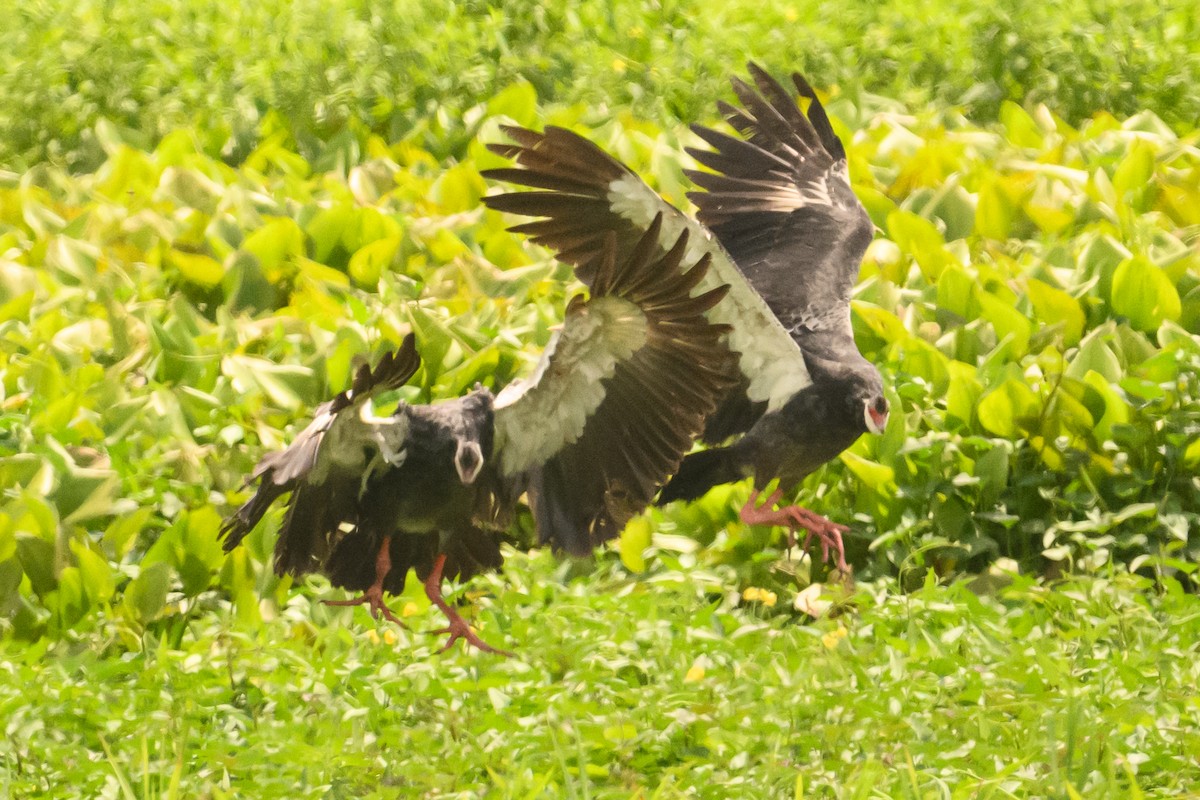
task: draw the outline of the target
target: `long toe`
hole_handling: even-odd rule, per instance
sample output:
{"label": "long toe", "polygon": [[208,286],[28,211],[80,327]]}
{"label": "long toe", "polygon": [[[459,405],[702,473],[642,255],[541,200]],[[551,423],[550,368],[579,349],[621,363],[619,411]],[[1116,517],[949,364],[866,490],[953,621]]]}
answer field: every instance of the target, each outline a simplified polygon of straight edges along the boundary
{"label": "long toe", "polygon": [[369,591],[358,597],[345,600],[323,600],[322,603],[329,606],[346,607],[361,605],[367,605],[372,616],[376,619],[382,618],[403,628],[409,628],[400,618],[395,615],[382,599],[382,595],[376,595]]}
{"label": "long toe", "polygon": [[484,652],[513,658],[513,653],[492,646],[482,640],[460,616],[457,620],[451,620],[449,626],[430,632],[434,634],[448,634],[448,639],[437,652],[442,653],[446,652],[454,643],[460,639]]}
{"label": "long toe", "polygon": [[849,567],[846,561],[842,533],[849,531],[848,527],[833,522],[822,516],[800,506],[793,505],[785,509],[791,524],[804,529],[810,534],[805,540],[805,547],[812,536],[816,536],[821,545],[823,560],[828,563],[831,550],[836,555],[835,564],[836,568],[845,574],[849,574]]}

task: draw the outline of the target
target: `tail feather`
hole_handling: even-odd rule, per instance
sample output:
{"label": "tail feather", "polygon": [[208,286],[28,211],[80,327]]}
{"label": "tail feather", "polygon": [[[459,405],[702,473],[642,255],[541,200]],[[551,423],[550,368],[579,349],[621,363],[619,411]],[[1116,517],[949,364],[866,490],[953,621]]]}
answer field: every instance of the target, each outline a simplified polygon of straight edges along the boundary
{"label": "tail feather", "polygon": [[699,498],[714,486],[738,481],[743,477],[739,470],[731,448],[713,448],[690,454],[684,458],[678,471],[662,491],[657,501],[660,506],[676,500],[690,501]]}

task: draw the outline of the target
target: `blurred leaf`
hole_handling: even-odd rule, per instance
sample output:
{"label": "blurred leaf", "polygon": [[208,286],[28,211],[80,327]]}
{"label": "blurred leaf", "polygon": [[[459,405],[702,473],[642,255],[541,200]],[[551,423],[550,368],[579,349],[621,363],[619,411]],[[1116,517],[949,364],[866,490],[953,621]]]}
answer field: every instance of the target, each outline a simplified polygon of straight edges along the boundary
{"label": "blurred leaf", "polygon": [[401,238],[389,238],[378,240],[366,245],[353,254],[349,262],[349,271],[351,276],[358,285],[365,287],[374,287],[378,282],[382,273],[393,265],[402,243]]}
{"label": "blurred leaf", "polygon": [[1142,257],[1136,257],[1122,262],[1117,268],[1113,276],[1112,291],[1112,305],[1115,312],[1128,318],[1132,326],[1141,331],[1155,331],[1164,320],[1177,321],[1181,312],[1181,302],[1176,289],[1164,272]]}
{"label": "blurred leaf", "polygon": [[890,467],[864,458],[846,450],[840,456],[841,460],[862,483],[878,493],[886,494],[895,490],[894,471]]}
{"label": "blurred leaf", "polygon": [[120,561],[127,555],[136,542],[138,537],[145,529],[154,512],[151,508],[143,506],[128,513],[115,517],[104,533],[103,540],[108,550],[109,557],[113,560]]}
{"label": "blurred leaf", "polygon": [[1086,320],[1079,302],[1065,292],[1036,279],[1030,277],[1026,283],[1026,289],[1039,321],[1047,325],[1062,324],[1064,328],[1064,344],[1068,347],[1078,343],[1082,335]]}
{"label": "blurred leaf", "polygon": [[1028,421],[1037,416],[1040,410],[1040,403],[1030,388],[1018,380],[1009,379],[985,395],[979,403],[978,412],[979,421],[984,428],[996,435],[1011,439],[1017,438],[1019,434],[1030,429]]}
{"label": "blurred leaf", "polygon": [[251,233],[242,243],[242,249],[257,258],[261,270],[267,275],[285,260],[304,255],[304,240],[303,233],[296,222],[289,218],[276,218],[268,221],[260,228]]}
{"label": "blurred leaf", "polygon": [[181,542],[182,558],[177,565],[183,591],[188,596],[194,596],[207,588],[224,559],[224,554],[217,536],[223,520],[211,506],[205,506],[188,512]]}
{"label": "blurred leaf", "polygon": [[1011,234],[1017,210],[1016,206],[999,186],[995,179],[985,181],[979,192],[976,207],[975,226],[980,235],[995,240],[1006,240]]}
{"label": "blurred leaf", "polygon": [[158,562],[143,568],[138,576],[126,587],[123,597],[124,606],[131,612],[135,619],[144,624],[155,618],[161,611],[165,603],[171,580],[171,565],[165,562]]}
{"label": "blurred leaf", "polygon": [[1142,191],[1150,183],[1154,170],[1155,148],[1143,139],[1134,139],[1131,144],[1127,153],[1113,175],[1112,182],[1117,192],[1124,196]]}
{"label": "blurred leaf", "polygon": [[650,545],[652,538],[652,530],[649,522],[644,516],[634,518],[626,525],[619,538],[619,552],[622,563],[630,572],[641,573],[646,569],[645,551]]}
{"label": "blurred leaf", "polygon": [[888,233],[901,249],[912,257],[928,280],[936,280],[946,266],[958,263],[946,249],[944,239],[933,223],[908,211],[898,210],[889,214],[887,222]]}
{"label": "blurred leaf", "polygon": [[76,557],[83,590],[91,604],[107,604],[113,597],[116,587],[112,570],[105,559],[85,545],[72,541],[72,549]]}
{"label": "blurred leaf", "polygon": [[57,573],[57,560],[55,544],[41,537],[23,533],[16,534],[18,557],[23,571],[28,577],[35,593],[43,597],[56,589],[58,584]]}
{"label": "blurred leaf", "polygon": [[190,253],[173,249],[168,251],[166,258],[167,263],[178,271],[187,280],[200,286],[208,288],[220,285],[225,275],[225,268],[214,259],[206,255]]}
{"label": "blurred leaf", "polygon": [[521,80],[507,86],[487,102],[488,113],[492,115],[509,117],[518,125],[525,127],[532,126],[536,120],[537,108],[537,95],[533,85],[526,81]]}

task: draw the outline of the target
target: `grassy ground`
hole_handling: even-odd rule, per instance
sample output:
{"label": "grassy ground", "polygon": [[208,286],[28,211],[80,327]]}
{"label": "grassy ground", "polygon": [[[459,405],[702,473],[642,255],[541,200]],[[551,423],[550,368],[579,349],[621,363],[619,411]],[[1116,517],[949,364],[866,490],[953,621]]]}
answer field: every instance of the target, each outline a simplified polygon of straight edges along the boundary
{"label": "grassy ground", "polygon": [[[281,610],[265,602],[266,623],[243,624],[214,596],[199,597],[177,648],[148,637],[142,651],[122,655],[105,623],[71,640],[27,649],[4,645],[0,705],[8,746],[0,764],[0,792],[10,797],[576,797],[1176,797],[1198,788],[1200,599],[1126,574],[1042,587],[1023,577],[993,593],[984,582],[928,587],[903,597],[886,585],[862,586],[845,604],[846,613],[815,620],[793,609],[794,593],[749,600],[729,590],[730,575],[688,566],[689,556],[662,551],[647,574],[632,579],[610,554],[590,575],[572,578],[546,554],[514,556],[504,574],[471,585],[483,637],[518,651],[511,660],[456,649],[440,658],[431,654],[441,638],[374,624],[362,610],[329,609],[295,593]],[[416,632],[438,625],[437,614],[414,598],[397,602]]]}

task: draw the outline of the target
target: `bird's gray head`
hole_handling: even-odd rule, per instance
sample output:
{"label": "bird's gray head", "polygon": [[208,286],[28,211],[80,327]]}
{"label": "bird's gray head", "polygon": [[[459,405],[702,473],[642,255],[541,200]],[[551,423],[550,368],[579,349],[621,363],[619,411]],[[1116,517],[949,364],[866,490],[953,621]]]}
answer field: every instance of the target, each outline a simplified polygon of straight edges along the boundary
{"label": "bird's gray head", "polygon": [[459,440],[456,451],[454,461],[456,469],[461,481],[465,485],[470,485],[475,481],[483,467],[484,461],[482,449],[478,442],[469,440]]}

